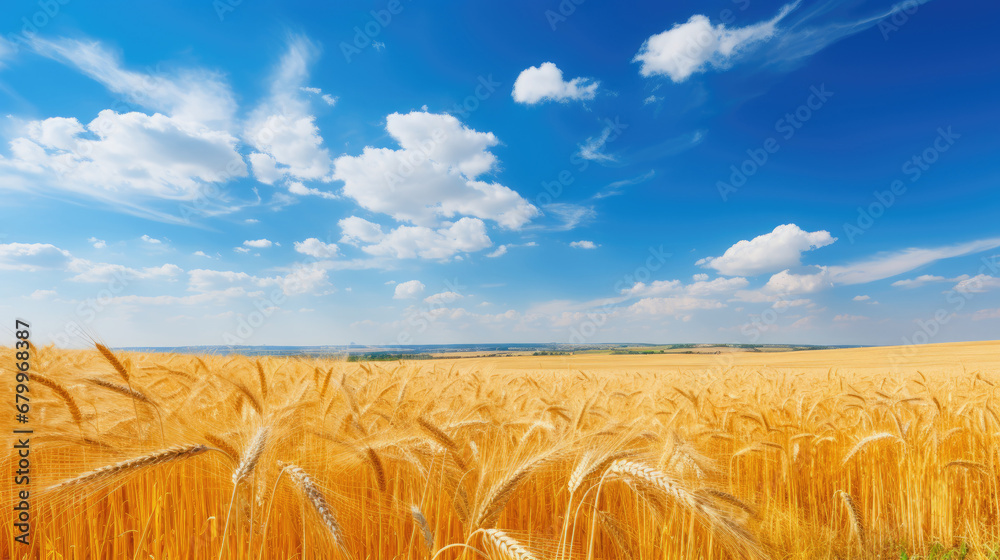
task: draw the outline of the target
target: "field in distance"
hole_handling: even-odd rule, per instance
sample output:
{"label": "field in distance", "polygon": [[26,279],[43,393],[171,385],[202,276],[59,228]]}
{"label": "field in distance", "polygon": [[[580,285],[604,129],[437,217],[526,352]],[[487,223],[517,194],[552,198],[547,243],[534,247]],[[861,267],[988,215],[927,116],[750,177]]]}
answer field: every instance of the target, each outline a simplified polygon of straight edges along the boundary
{"label": "field in distance", "polygon": [[[32,404],[32,547],[15,544],[11,523],[0,525],[0,558],[491,558],[495,559],[896,558],[918,555],[995,558],[1000,536],[1000,411],[996,402],[1000,371],[1000,341],[887,348],[854,348],[813,351],[637,354],[587,353],[360,362],[302,357],[201,356],[159,353],[33,349]],[[13,519],[14,484],[0,485],[0,516]],[[18,458],[9,452],[0,464],[0,474],[12,481]],[[3,376],[3,391],[14,394],[13,376]],[[13,350],[2,350],[10,370]]]}

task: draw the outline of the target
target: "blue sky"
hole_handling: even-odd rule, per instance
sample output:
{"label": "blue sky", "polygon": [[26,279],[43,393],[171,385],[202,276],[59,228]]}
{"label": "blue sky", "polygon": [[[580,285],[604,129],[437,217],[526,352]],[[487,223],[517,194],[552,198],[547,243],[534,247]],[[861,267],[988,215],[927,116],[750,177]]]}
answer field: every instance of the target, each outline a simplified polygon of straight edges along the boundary
{"label": "blue sky", "polygon": [[128,6],[44,1],[4,3],[0,58],[1,309],[34,322],[36,339],[80,346],[92,335],[114,345],[543,342],[679,342],[892,344],[994,339],[1000,323],[1000,200],[998,36],[992,28],[1000,7],[989,2],[753,2],[749,0],[656,3],[543,2],[466,3],[374,2],[300,3],[208,1]]}

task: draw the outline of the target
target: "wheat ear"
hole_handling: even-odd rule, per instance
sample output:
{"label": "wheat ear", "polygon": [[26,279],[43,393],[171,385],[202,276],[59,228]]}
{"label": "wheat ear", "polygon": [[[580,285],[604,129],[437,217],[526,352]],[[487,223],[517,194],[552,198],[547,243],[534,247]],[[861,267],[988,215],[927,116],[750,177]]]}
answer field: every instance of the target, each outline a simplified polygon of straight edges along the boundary
{"label": "wheat ear", "polygon": [[346,549],[342,532],[334,511],[323,494],[305,471],[299,467],[289,464],[285,469],[303,492],[307,499],[320,516],[335,542],[345,556],[350,557],[349,553]]}
{"label": "wheat ear", "polygon": [[64,481],[50,487],[46,491],[62,490],[66,488],[79,486],[118,477],[144,468],[169,462],[184,460],[206,452],[209,448],[203,445],[191,445],[193,446],[174,447],[163,450],[103,467]]}
{"label": "wheat ear", "polygon": [[865,540],[865,532],[862,524],[860,511],[850,494],[844,491],[837,491],[840,497],[845,505],[853,527],[857,535],[860,545],[864,548]]}
{"label": "wheat ear", "polygon": [[130,381],[130,377],[127,369],[109,348],[104,345],[99,343],[95,343],[96,348],[102,355],[112,366],[119,375],[125,382],[127,385]]}
{"label": "wheat ear", "polygon": [[416,524],[420,527],[425,545],[429,556],[433,556],[434,536],[425,517],[416,504],[411,507],[411,514]]}
{"label": "wheat ear", "polygon": [[257,432],[251,443],[244,452],[237,468],[233,473],[232,478],[234,485],[238,485],[244,479],[252,475],[265,449],[269,433],[269,427],[263,426]]}
{"label": "wheat ear", "polygon": [[75,401],[68,391],[61,385],[55,381],[40,374],[31,374],[31,380],[37,382],[42,385],[47,387],[57,394],[65,403],[75,423],[80,427],[82,420],[82,415]]}
{"label": "wheat ear", "polygon": [[535,560],[534,556],[516,540],[500,530],[494,529],[484,529],[483,532],[486,537],[487,542],[502,555],[512,560]]}
{"label": "wheat ear", "polygon": [[256,368],[258,375],[259,382],[262,396],[265,401],[268,395],[268,389],[267,382],[263,367],[259,359],[256,362]]}

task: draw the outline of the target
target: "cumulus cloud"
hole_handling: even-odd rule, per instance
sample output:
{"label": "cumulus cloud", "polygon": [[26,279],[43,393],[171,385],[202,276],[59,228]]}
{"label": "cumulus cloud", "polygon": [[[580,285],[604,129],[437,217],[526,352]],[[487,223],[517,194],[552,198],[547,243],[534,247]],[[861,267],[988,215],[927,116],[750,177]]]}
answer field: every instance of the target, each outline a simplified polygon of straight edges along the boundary
{"label": "cumulus cloud", "polygon": [[652,36],[646,40],[633,60],[640,63],[640,75],[645,76],[665,75],[679,84],[695,73],[704,72],[708,67],[725,68],[748,47],[774,37],[777,24],[797,6],[797,2],[782,8],[776,16],[770,20],[744,27],[727,28],[726,24],[712,25],[708,17],[696,14],[683,24],[675,24],[671,29]]}
{"label": "cumulus cloud", "polygon": [[417,297],[424,292],[425,286],[423,283],[417,280],[412,280],[400,283],[395,286],[393,299],[412,299]]}
{"label": "cumulus cloud", "polygon": [[476,252],[493,245],[486,233],[485,225],[481,220],[474,218],[462,218],[450,226],[436,229],[419,226],[400,226],[381,236],[376,242],[362,247],[362,250],[372,255],[406,259],[417,258],[445,260],[462,253]]}
{"label": "cumulus cloud", "polygon": [[203,293],[217,293],[235,289],[245,292],[257,288],[279,288],[285,295],[322,294],[330,290],[327,271],[317,264],[297,266],[286,274],[272,277],[260,277],[243,272],[197,269],[189,271],[188,290]]}
{"label": "cumulus cloud", "polygon": [[12,243],[8,244],[0,244],[0,270],[38,271],[44,269],[58,269],[66,267],[72,261],[72,255],[67,251],[50,244],[36,243]]}
{"label": "cumulus cloud", "polygon": [[336,244],[323,242],[316,238],[309,238],[300,242],[294,242],[294,247],[297,252],[319,259],[327,259],[336,257],[339,253],[339,248]]}
{"label": "cumulus cloud", "polygon": [[260,239],[256,240],[246,240],[241,244],[247,248],[255,248],[259,249],[272,247],[274,244],[273,242],[267,239]]}
{"label": "cumulus cloud", "polygon": [[328,149],[323,146],[323,140],[308,103],[302,94],[310,90],[302,90],[309,77],[309,66],[317,55],[319,49],[303,36],[294,36],[289,39],[287,48],[271,77],[271,85],[268,98],[255,109],[244,132],[244,138],[256,151],[249,156],[255,177],[264,184],[271,184],[286,177],[296,181],[309,180],[330,181],[332,168],[332,160]]}
{"label": "cumulus cloud", "polygon": [[162,244],[162,240],[154,238],[146,234],[143,234],[140,239],[145,242],[151,244]]}
{"label": "cumulus cloud", "polygon": [[461,294],[451,291],[446,291],[429,296],[424,298],[424,302],[433,305],[443,305],[448,304],[463,298]]}
{"label": "cumulus cloud", "polygon": [[41,289],[33,291],[28,297],[29,299],[41,301],[51,299],[58,295],[55,290],[46,290]]}
{"label": "cumulus cloud", "polygon": [[778,225],[773,231],[750,240],[741,240],[731,247],[720,257],[710,257],[698,260],[697,265],[714,269],[727,276],[751,276],[790,268],[799,265],[802,252],[830,245],[837,240],[827,231],[806,232],[794,224]]}
{"label": "cumulus cloud", "polygon": [[88,283],[102,283],[109,282],[115,279],[144,280],[167,280],[175,278],[185,272],[179,267],[170,263],[159,266],[137,269],[118,264],[102,263],[94,263],[81,259],[77,259],[70,264],[69,269],[78,273],[69,280]]}
{"label": "cumulus cloud", "polygon": [[827,270],[821,267],[821,271],[811,274],[798,274],[792,273],[787,270],[775,274],[770,278],[765,286],[765,290],[777,294],[800,294],[813,293],[831,287],[833,283]]}
{"label": "cumulus cloud", "polygon": [[356,216],[352,216],[338,221],[342,233],[341,242],[357,246],[359,243],[376,243],[384,237],[381,225],[377,224]]}
{"label": "cumulus cloud", "polygon": [[398,221],[428,227],[440,226],[442,220],[462,216],[493,220],[506,229],[518,229],[538,215],[539,211],[516,192],[501,184],[476,179],[495,168],[497,159],[488,149],[500,142],[492,133],[476,131],[464,126],[454,116],[416,111],[406,114],[393,113],[387,117],[386,131],[399,145],[400,149],[366,147],[360,156],[341,156],[335,162],[334,178],[344,182],[343,194],[368,210],[389,215]]}
{"label": "cumulus cloud", "polygon": [[515,82],[512,95],[515,102],[532,105],[545,101],[589,100],[595,97],[599,83],[586,78],[579,77],[568,81],[564,80],[562,71],[552,62],[546,62],[537,67],[529,67],[521,72]]}
{"label": "cumulus cloud", "polygon": [[725,307],[725,303],[693,297],[660,297],[658,298],[644,298],[633,304],[627,310],[636,314],[665,315],[672,315],[682,319],[685,315],[685,311],[705,309],[716,309]]}
{"label": "cumulus cloud", "polygon": [[570,247],[584,249],[595,249],[600,246],[591,241],[587,240],[579,240],[581,241],[576,241],[569,243]]}
{"label": "cumulus cloud", "polygon": [[11,158],[0,157],[0,175],[7,188],[24,188],[41,186],[120,204],[127,208],[138,206],[135,197],[188,201],[197,197],[206,184],[226,182],[232,178],[246,176],[246,167],[236,148],[237,140],[227,132],[212,130],[198,124],[157,113],[152,115],[135,112],[121,114],[103,109],[96,118],[85,126],[74,118],[55,117],[27,123],[20,135],[10,142]]}
{"label": "cumulus cloud", "polygon": [[953,288],[956,291],[966,293],[981,293],[996,289],[1000,289],[1000,278],[984,274],[980,274],[963,280],[957,283]]}
{"label": "cumulus cloud", "polygon": [[107,248],[107,244],[105,240],[102,240],[95,237],[88,238],[88,242],[91,243],[94,248],[99,249]]}

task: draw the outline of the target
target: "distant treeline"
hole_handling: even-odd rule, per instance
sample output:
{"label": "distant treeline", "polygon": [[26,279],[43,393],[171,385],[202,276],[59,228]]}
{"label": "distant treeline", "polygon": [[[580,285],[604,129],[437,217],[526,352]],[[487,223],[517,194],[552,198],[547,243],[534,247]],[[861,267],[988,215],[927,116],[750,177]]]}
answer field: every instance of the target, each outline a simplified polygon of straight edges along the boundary
{"label": "distant treeline", "polygon": [[347,362],[387,361],[408,360],[414,360],[433,359],[433,356],[426,354],[410,354],[400,353],[376,352],[374,353],[352,354],[347,357]]}

